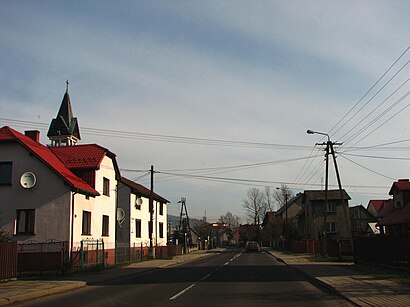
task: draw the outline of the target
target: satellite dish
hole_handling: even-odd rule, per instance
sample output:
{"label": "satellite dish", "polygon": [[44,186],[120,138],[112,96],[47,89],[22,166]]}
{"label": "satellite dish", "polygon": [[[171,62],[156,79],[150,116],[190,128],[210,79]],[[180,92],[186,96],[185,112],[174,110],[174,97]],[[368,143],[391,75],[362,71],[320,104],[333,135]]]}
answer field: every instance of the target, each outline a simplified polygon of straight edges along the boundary
{"label": "satellite dish", "polygon": [[29,189],[33,187],[36,183],[36,176],[31,172],[26,172],[21,176],[20,181],[20,183],[23,188]]}
{"label": "satellite dish", "polygon": [[136,204],[140,206],[142,205],[143,201],[141,197],[137,197],[136,200]]}
{"label": "satellite dish", "polygon": [[120,221],[124,219],[125,219],[125,211],[121,208],[117,208],[117,220]]}

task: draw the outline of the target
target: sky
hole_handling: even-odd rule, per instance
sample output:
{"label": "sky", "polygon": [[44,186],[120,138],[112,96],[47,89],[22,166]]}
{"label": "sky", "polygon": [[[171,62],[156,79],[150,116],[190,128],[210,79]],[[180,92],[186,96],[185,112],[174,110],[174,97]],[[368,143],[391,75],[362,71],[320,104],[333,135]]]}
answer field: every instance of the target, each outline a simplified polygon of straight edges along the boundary
{"label": "sky", "polygon": [[[348,1],[150,1],[22,1],[0,0],[0,126],[9,126],[21,132],[32,129],[40,130],[42,144],[49,144],[46,134],[51,120],[56,116],[69,79],[69,90],[73,111],[79,122],[82,144],[97,143],[115,153],[122,175],[149,187],[149,168],[154,165],[154,190],[170,201],[169,213],[179,215],[181,197],[185,197],[189,216],[214,220],[229,211],[247,222],[243,204],[248,188],[269,186],[272,190],[285,184],[295,193],[323,188],[325,170],[323,146],[314,145],[328,140],[324,135],[307,135],[307,129],[328,134],[332,141],[343,144],[335,146],[342,185],[351,197],[350,205],[366,205],[370,199],[387,199],[392,182],[400,178],[410,178],[410,143],[409,119],[410,61],[410,2],[396,0]],[[329,174],[330,189],[338,187],[332,162]]]}

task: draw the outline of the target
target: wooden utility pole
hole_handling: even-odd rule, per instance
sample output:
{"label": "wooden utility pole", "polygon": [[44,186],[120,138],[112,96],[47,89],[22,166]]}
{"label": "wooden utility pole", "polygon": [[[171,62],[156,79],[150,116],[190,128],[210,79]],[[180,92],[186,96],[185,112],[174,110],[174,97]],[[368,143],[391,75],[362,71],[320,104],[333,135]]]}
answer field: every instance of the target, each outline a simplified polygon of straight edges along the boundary
{"label": "wooden utility pole", "polygon": [[153,203],[154,183],[154,167],[155,166],[151,165],[150,174],[151,179],[150,188],[149,210],[150,214],[149,233],[150,247],[150,256],[151,258],[155,258],[155,251],[153,245],[153,210],[154,208]]}

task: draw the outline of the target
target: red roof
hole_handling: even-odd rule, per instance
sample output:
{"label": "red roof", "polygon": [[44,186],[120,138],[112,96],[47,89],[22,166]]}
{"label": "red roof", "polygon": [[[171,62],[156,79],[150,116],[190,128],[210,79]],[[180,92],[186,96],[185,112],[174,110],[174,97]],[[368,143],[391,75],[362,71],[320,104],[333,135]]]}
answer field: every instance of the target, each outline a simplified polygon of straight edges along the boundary
{"label": "red roof", "polygon": [[39,143],[9,127],[5,125],[5,127],[0,128],[0,142],[16,142],[20,143],[23,147],[35,156],[42,162],[63,179],[67,184],[73,188],[82,192],[89,195],[96,196],[100,195],[99,193],[84,181],[78,177],[67,168],[57,157],[49,148]]}
{"label": "red roof", "polygon": [[393,194],[393,190],[396,189],[403,191],[408,190],[410,190],[410,184],[409,179],[400,179],[396,182],[394,182],[389,192],[389,195],[391,195]]}
{"label": "red roof", "polygon": [[378,225],[383,226],[387,225],[404,224],[410,223],[410,205],[402,206],[404,207],[394,208],[392,204],[386,211],[384,215],[378,223]]}
{"label": "red roof", "polygon": [[[150,189],[147,188],[135,182],[123,177],[121,177],[121,183],[131,188],[137,194],[142,194],[140,195],[149,198],[150,196]],[[153,195],[154,200],[165,203],[169,203],[169,201],[154,192]]]}
{"label": "red roof", "polygon": [[385,200],[370,200],[368,205],[368,209],[371,203],[372,204],[377,213],[381,213],[380,212],[384,207],[389,205],[392,201],[392,199],[389,199]]}
{"label": "red roof", "polygon": [[70,169],[77,169],[81,168],[92,169],[99,169],[101,161],[109,151],[107,149],[100,146],[96,144],[90,144],[86,145],[64,146],[49,147],[52,152]]}

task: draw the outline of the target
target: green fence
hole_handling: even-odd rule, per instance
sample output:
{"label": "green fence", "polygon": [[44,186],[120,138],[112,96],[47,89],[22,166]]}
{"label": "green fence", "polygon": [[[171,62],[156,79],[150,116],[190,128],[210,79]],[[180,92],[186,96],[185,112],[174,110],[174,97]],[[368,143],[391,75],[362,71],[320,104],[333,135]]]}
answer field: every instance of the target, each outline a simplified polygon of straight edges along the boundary
{"label": "green fence", "polygon": [[105,257],[104,240],[82,240],[80,243],[81,266],[82,270],[92,267],[105,267]]}

